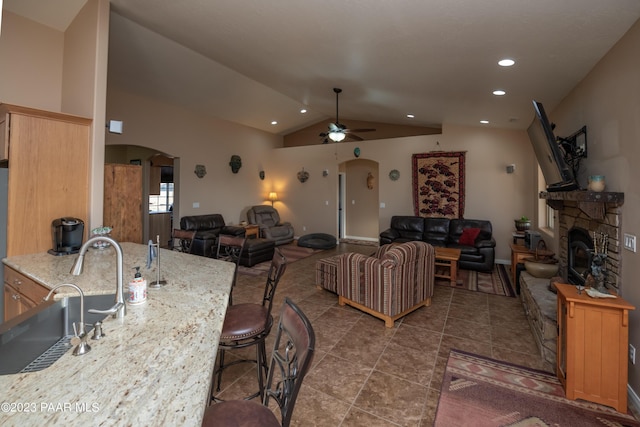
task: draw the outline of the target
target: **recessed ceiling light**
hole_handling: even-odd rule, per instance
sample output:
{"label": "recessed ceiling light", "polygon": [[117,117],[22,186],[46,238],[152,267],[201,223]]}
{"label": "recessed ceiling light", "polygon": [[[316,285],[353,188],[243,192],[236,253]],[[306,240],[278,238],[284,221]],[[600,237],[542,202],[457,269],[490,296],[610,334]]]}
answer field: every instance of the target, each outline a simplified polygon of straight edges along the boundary
{"label": "recessed ceiling light", "polygon": [[407,114],[407,116],[405,117],[410,118],[414,118],[416,117],[412,114]]}
{"label": "recessed ceiling light", "polygon": [[271,122],[271,125],[277,125],[278,123],[278,122],[274,120],[274,121]]}
{"label": "recessed ceiling light", "polygon": [[303,114],[307,113],[307,110],[306,109],[302,109],[301,108],[300,113]]}
{"label": "recessed ceiling light", "polygon": [[480,123],[483,124],[489,124],[489,121],[487,120],[480,120]]}
{"label": "recessed ceiling light", "polygon": [[503,90],[495,90],[494,89],[493,94],[497,96],[502,96],[506,94],[507,93]]}
{"label": "recessed ceiling light", "polygon": [[509,67],[514,65],[515,63],[516,62],[512,59],[506,58],[499,61],[498,62],[499,65],[505,67]]}

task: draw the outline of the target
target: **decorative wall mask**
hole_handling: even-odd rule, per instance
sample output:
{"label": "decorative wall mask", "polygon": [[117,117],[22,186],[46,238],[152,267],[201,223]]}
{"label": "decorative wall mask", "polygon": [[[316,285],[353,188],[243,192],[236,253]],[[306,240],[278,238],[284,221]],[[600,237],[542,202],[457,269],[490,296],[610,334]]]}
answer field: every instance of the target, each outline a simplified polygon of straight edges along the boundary
{"label": "decorative wall mask", "polygon": [[355,147],[357,148],[354,148],[354,155],[357,159],[360,156],[361,152],[360,148],[359,147]]}
{"label": "decorative wall mask", "polygon": [[194,173],[195,173],[198,178],[202,178],[207,174],[205,165],[197,164],[195,167]]}
{"label": "decorative wall mask", "polygon": [[303,183],[307,181],[309,177],[309,173],[303,169],[297,173],[297,177],[300,182]]}
{"label": "decorative wall mask", "polygon": [[242,165],[241,157],[238,155],[232,155],[229,164],[231,167],[233,174],[238,173],[238,172]]}
{"label": "decorative wall mask", "polygon": [[259,178],[262,180],[264,180],[265,176],[265,174],[264,170],[260,170],[262,171],[259,171]]}
{"label": "decorative wall mask", "polygon": [[367,178],[366,177],[367,188],[371,190],[372,189],[374,188],[375,182],[375,178],[369,171]]}

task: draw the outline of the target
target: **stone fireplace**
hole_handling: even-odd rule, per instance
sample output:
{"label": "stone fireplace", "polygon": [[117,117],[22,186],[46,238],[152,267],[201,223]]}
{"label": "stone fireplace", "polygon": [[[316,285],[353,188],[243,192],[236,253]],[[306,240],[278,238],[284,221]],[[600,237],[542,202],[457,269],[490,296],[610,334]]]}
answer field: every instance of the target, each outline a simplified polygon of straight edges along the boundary
{"label": "stone fireplace", "polygon": [[606,280],[607,287],[619,292],[621,284],[621,257],[622,243],[621,227],[622,221],[621,210],[624,200],[624,193],[581,191],[577,190],[569,192],[541,192],[539,197],[546,200],[548,205],[558,211],[560,245],[558,257],[560,266],[559,275],[569,282],[576,284],[583,284],[591,263],[591,251],[593,247],[593,233],[601,233],[608,236],[608,250],[606,262],[607,275]]}

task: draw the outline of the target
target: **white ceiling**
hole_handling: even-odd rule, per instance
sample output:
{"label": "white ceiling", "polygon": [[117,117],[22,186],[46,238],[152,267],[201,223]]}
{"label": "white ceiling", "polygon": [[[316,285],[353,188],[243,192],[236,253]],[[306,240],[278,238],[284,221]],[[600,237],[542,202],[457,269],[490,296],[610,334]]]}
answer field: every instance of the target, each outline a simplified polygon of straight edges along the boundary
{"label": "white ceiling", "polygon": [[[550,112],[640,17],[640,0],[304,0],[111,0],[112,9],[109,66],[109,85],[176,103],[200,112],[278,134],[285,134],[319,121],[335,118],[335,86],[344,89],[340,97],[340,121],[348,125],[348,119],[377,122],[431,126],[447,123],[477,126],[482,118],[490,121],[490,127],[525,129],[533,118],[532,98],[542,102]],[[515,67],[499,68],[497,60],[506,57],[517,60]],[[56,0],[57,5],[85,3],[81,0]],[[495,88],[508,92],[501,98],[491,94]],[[11,4],[26,0],[4,0],[6,9]],[[27,0],[33,3],[49,4],[51,0]],[[298,112],[303,106],[310,110],[305,116]],[[407,112],[416,115],[412,121],[406,118]]]}

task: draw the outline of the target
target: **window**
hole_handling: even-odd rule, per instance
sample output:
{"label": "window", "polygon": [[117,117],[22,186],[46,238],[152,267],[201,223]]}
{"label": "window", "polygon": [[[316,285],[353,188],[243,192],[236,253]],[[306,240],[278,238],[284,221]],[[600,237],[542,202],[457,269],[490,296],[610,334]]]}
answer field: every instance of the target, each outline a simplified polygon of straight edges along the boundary
{"label": "window", "polygon": [[169,212],[172,208],[174,196],[174,183],[160,183],[160,195],[149,195],[149,212]]}

